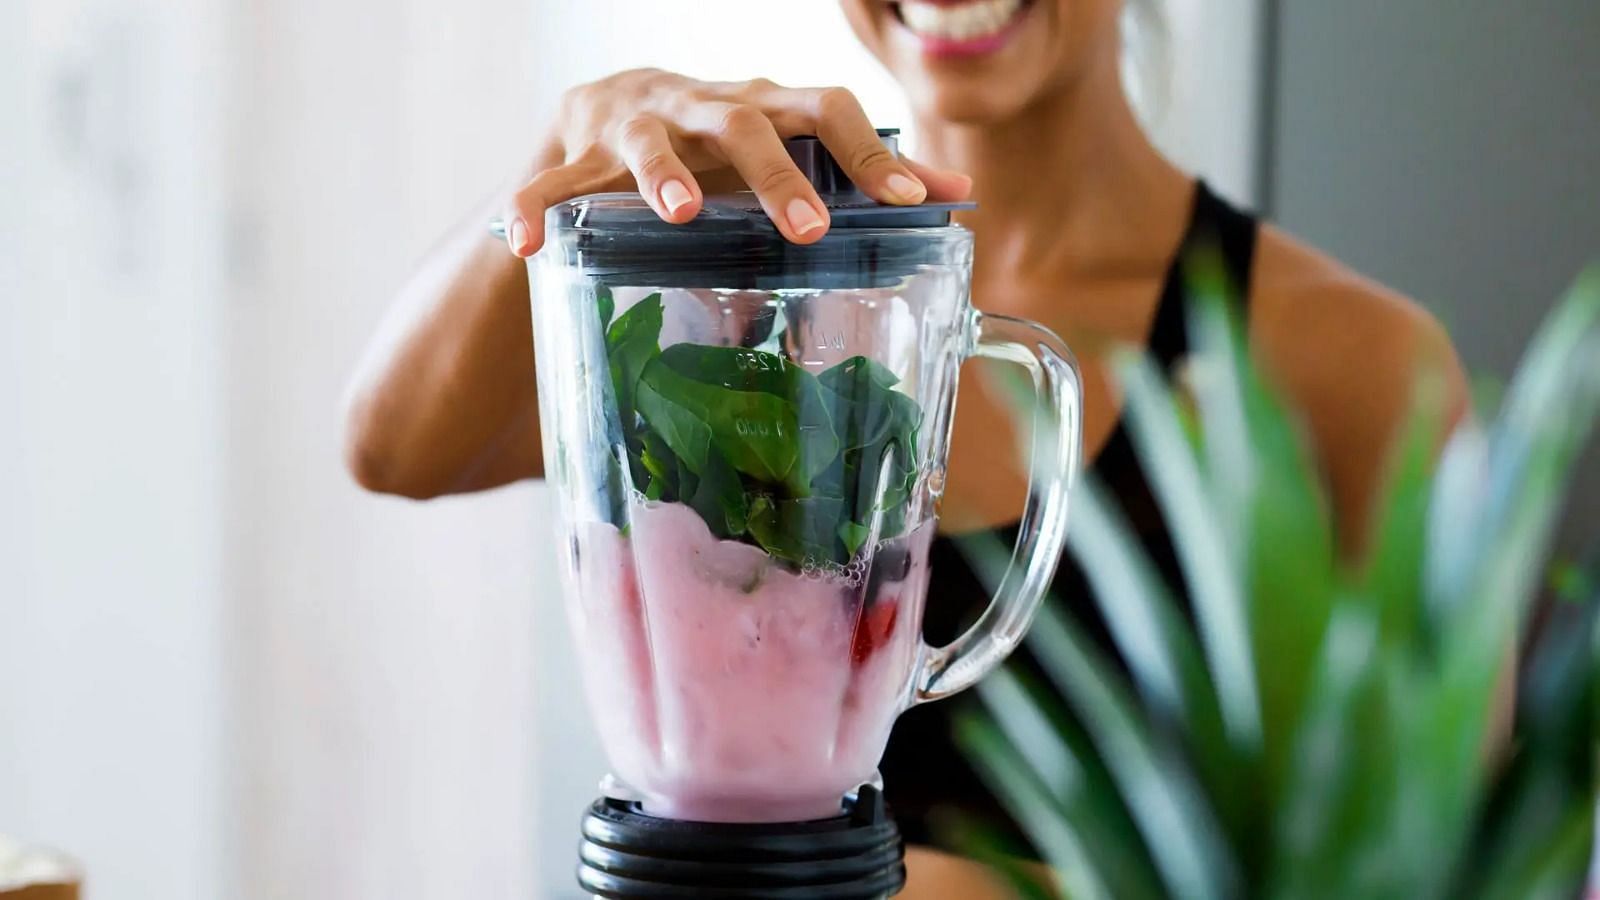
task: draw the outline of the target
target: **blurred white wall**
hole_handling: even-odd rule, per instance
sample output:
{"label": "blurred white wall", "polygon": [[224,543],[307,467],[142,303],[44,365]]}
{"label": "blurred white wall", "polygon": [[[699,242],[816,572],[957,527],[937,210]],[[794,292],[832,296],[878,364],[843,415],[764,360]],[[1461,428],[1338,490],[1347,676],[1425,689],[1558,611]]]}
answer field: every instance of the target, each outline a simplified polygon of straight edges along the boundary
{"label": "blurred white wall", "polygon": [[[0,828],[60,844],[88,858],[98,899],[570,897],[574,822],[602,767],[580,703],[553,583],[541,491],[532,485],[426,505],[365,496],[340,469],[340,395],[345,377],[395,287],[434,237],[527,157],[562,88],[625,67],[653,64],[708,77],[849,84],[880,123],[909,122],[893,85],[856,46],[833,2],[763,0],[393,0],[18,0],[0,6],[0,98],[23,111],[20,154],[6,153],[0,253]],[[1161,143],[1238,198],[1251,197],[1255,0],[1171,0],[1173,96],[1158,121]],[[776,35],[814,54],[774,53]]]}
{"label": "blurred white wall", "polygon": [[531,488],[425,505],[363,495],[340,465],[343,382],[389,298],[434,237],[495,185],[532,144],[536,129],[526,51],[534,9],[521,0],[366,3],[278,0],[239,5],[229,31],[237,60],[229,72],[232,287],[230,291],[230,600],[237,615],[233,669],[241,699],[235,763],[240,898],[435,898],[535,896],[532,638],[556,607],[537,590],[542,557]]}
{"label": "blurred white wall", "polygon": [[196,76],[212,66],[220,45],[204,0],[15,0],[0,6],[0,73],[6,121],[0,240],[0,829],[64,845],[90,864],[98,897],[218,897],[224,893],[224,763],[218,742],[227,713],[222,666],[222,604],[224,353],[217,217],[222,157],[216,86]]}
{"label": "blurred white wall", "polygon": [[1169,99],[1154,110],[1149,126],[1164,152],[1191,170],[1204,176],[1226,196],[1246,205],[1257,203],[1258,150],[1261,43],[1263,39],[1263,0],[1157,0],[1168,19],[1171,38],[1165,55],[1169,66]]}
{"label": "blurred white wall", "polygon": [[96,898],[223,897],[222,801],[226,767],[219,741],[227,714],[223,652],[223,425],[226,358],[219,327],[224,311],[217,241],[221,150],[217,86],[194,77],[214,64],[220,44],[210,0],[14,0],[0,5],[0,105],[4,113],[0,179],[0,829],[67,846],[91,867]]}

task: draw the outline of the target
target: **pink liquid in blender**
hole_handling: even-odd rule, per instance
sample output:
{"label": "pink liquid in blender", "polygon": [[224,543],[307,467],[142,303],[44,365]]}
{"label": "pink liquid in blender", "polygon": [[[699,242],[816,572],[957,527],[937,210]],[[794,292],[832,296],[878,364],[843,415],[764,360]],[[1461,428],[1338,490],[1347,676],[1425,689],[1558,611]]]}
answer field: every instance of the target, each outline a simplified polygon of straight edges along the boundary
{"label": "pink liquid in blender", "polygon": [[908,698],[918,651],[932,521],[878,549],[875,578],[849,572],[795,573],[757,547],[714,537],[696,511],[680,504],[635,502],[628,537],[604,522],[577,527],[577,591],[569,592],[591,708],[616,776],[642,795],[645,812],[675,819],[720,822],[802,821],[837,815],[842,795],[873,777],[892,725]]}

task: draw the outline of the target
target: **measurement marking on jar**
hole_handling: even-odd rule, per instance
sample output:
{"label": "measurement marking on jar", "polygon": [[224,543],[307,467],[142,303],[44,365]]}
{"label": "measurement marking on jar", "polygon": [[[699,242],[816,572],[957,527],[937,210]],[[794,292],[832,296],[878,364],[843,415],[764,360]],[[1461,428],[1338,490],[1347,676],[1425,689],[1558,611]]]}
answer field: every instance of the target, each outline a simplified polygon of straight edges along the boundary
{"label": "measurement marking on jar", "polygon": [[843,350],[845,346],[844,336],[842,332],[837,331],[833,332],[822,332],[817,335],[817,344],[815,349],[822,350]]}
{"label": "measurement marking on jar", "polygon": [[745,351],[735,354],[736,365],[740,369],[746,371],[769,371],[782,372],[784,364],[784,357],[771,354]]}

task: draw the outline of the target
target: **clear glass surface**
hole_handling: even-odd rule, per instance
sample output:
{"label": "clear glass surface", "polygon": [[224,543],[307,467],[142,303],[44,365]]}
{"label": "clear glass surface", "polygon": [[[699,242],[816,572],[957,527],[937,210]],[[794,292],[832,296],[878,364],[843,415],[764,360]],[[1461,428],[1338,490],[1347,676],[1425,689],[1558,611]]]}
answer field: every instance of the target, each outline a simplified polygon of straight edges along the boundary
{"label": "clear glass surface", "polygon": [[[852,232],[809,257],[788,247],[781,268],[765,258],[741,267],[736,251],[672,271],[657,254],[636,270],[655,282],[629,283],[634,272],[599,253],[615,235],[581,226],[583,210],[552,212],[550,242],[530,266],[546,473],[558,498],[565,598],[590,706],[616,779],[653,814],[702,821],[792,821],[833,816],[844,793],[872,779],[895,717],[913,702],[958,690],[1009,653],[1038,603],[1038,554],[1046,552],[1045,582],[1059,552],[1071,455],[1050,438],[1045,454],[1057,463],[1048,494],[1046,540],[1028,542],[1026,575],[964,639],[937,651],[921,643],[921,622],[959,364],[975,352],[1001,356],[968,302],[971,238],[957,227]],[[1071,435],[1076,442],[1076,374],[1071,372]]]}

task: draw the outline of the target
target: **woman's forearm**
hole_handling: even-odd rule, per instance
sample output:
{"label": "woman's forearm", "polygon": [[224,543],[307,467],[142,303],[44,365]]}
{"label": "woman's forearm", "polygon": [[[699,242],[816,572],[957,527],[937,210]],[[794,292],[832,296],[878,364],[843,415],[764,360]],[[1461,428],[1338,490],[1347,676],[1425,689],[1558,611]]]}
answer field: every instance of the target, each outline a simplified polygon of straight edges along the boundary
{"label": "woman's forearm", "polygon": [[462,221],[436,246],[399,292],[354,376],[347,404],[346,461],[357,482],[371,490],[420,498],[487,488],[540,474],[540,456],[526,265],[488,232],[488,223],[504,206],[499,196]]}

